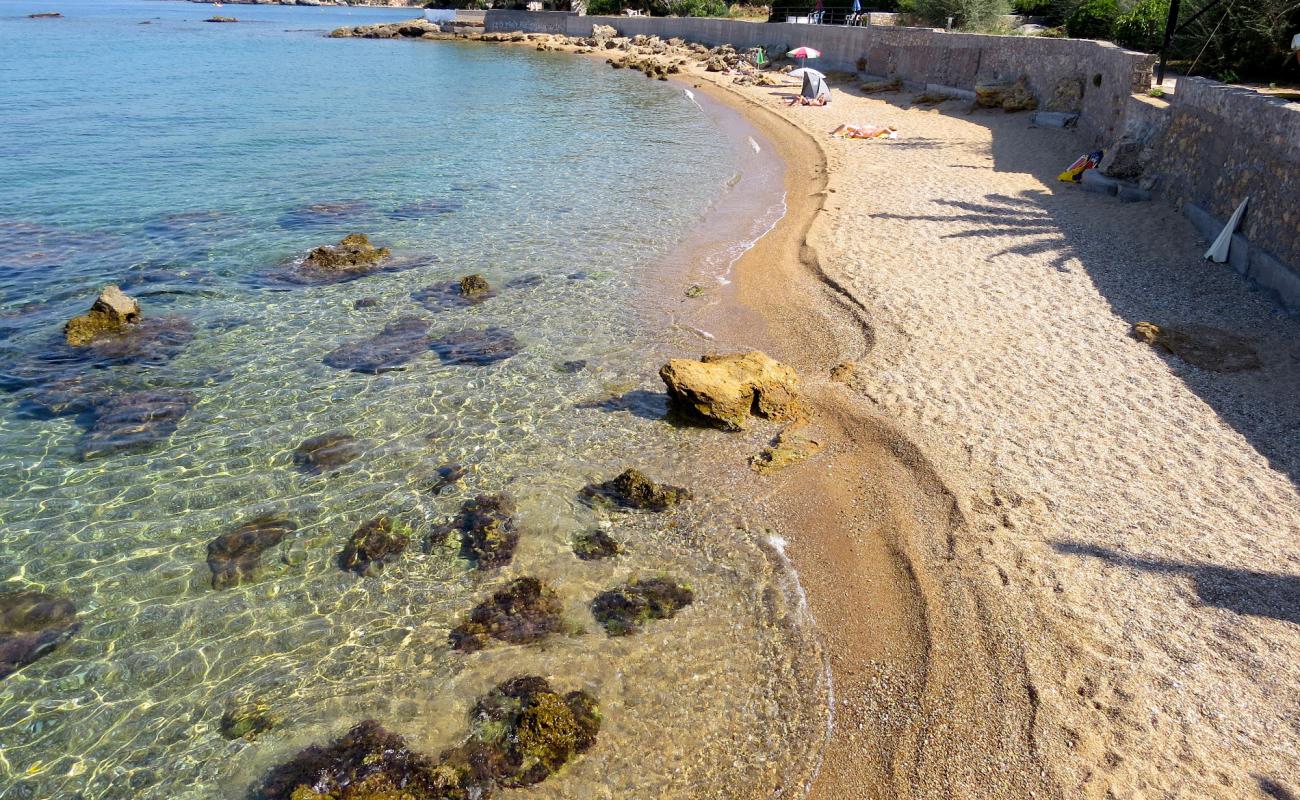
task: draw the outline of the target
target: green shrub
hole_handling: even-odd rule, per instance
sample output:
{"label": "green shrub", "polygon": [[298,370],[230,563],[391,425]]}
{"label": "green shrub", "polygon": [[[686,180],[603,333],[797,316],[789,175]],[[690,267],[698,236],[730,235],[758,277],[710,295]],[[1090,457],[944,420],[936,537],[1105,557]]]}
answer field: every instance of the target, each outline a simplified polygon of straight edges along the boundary
{"label": "green shrub", "polygon": [[591,15],[604,16],[615,15],[619,15],[622,9],[620,0],[588,0],[587,7],[587,13]]}
{"label": "green shrub", "polygon": [[728,17],[728,8],[723,0],[667,0],[667,13],[672,16],[689,17]]}
{"label": "green shrub", "polygon": [[1131,49],[1149,52],[1155,52],[1161,46],[1169,9],[1169,0],[1139,0],[1131,9],[1117,18],[1114,28],[1115,41],[1122,46]]}
{"label": "green shrub", "polygon": [[1071,38],[1112,40],[1117,19],[1119,16],[1119,9],[1116,0],[1088,0],[1076,8],[1066,19],[1066,28]]}

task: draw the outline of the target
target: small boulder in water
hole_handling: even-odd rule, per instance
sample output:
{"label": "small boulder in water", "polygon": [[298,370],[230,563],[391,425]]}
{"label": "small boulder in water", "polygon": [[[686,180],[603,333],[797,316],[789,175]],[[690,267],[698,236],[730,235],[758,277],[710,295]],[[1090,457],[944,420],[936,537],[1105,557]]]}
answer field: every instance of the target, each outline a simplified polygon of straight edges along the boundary
{"label": "small boulder in water", "polygon": [[379,574],[385,565],[395,560],[409,546],[411,529],[405,524],[386,515],[382,515],[369,521],[355,531],[338,557],[339,568],[364,576],[373,576]]}
{"label": "small boulder in water", "polygon": [[211,23],[234,23],[238,21],[237,18],[218,15],[205,19],[204,22]]}
{"label": "small boulder in water", "polygon": [[429,340],[427,333],[429,325],[425,320],[414,317],[404,317],[387,325],[377,334],[369,338],[346,343],[327,354],[322,361],[327,365],[339,369],[345,369],[360,373],[375,374],[397,369],[428,350]]}
{"label": "small boulder in water", "polygon": [[460,535],[462,555],[475,561],[478,569],[488,569],[503,566],[511,560],[520,536],[512,517],[516,509],[513,500],[502,494],[480,495],[464,503],[460,512],[452,522],[435,529],[425,541],[431,546],[444,542],[450,534]]}
{"label": "small boulder in water", "polygon": [[573,548],[574,553],[579,559],[588,561],[601,560],[615,556],[623,552],[622,546],[607,533],[602,530],[597,529],[581,533],[574,539]]}
{"label": "small boulder in water", "polygon": [[687,489],[654,482],[637,469],[629,468],[612,480],[589,485],[583,489],[582,496],[590,500],[608,502],[620,507],[654,511],[664,511],[680,502],[691,498],[691,493]]}
{"label": "small boulder in water", "polygon": [[541,580],[530,577],[522,577],[514,580],[475,607],[464,621],[452,630],[449,638],[453,649],[469,652],[480,650],[493,638],[511,644],[525,644],[541,640],[550,634],[562,631],[564,627],[561,602],[555,592]]}
{"label": "small boulder in water", "polygon": [[354,301],[353,306],[354,310],[373,310],[381,307],[382,303],[380,299],[375,297],[362,297]]}
{"label": "small boulder in water", "polygon": [[78,347],[87,345],[97,338],[106,334],[121,333],[128,326],[139,322],[141,318],[141,310],[138,302],[124,293],[115,285],[109,285],[103,289],[88,312],[68,321],[64,328],[65,339],[71,346]]}
{"label": "small boulder in water", "polygon": [[319,474],[337,469],[360,456],[364,451],[366,444],[344,431],[333,431],[304,440],[295,450],[293,456],[294,464],[301,470],[310,474]]}
{"label": "small boulder in water", "polygon": [[512,332],[502,328],[493,326],[482,330],[468,329],[454,332],[432,341],[431,348],[445,364],[460,364],[486,366],[511,358],[520,351],[520,344]]}
{"label": "small boulder in water", "polygon": [[422,480],[421,490],[433,495],[439,495],[446,489],[463,479],[467,470],[460,464],[450,463],[440,466],[434,470],[433,474]]}
{"label": "small boulder in water", "polygon": [[390,250],[385,247],[377,248],[372,245],[367,235],[358,233],[346,236],[335,246],[320,246],[311,251],[304,260],[300,268],[303,272],[330,273],[367,273],[377,270],[381,262],[390,256]]}
{"label": "small boulder in water", "polygon": [[261,702],[247,702],[227,709],[223,714],[220,723],[220,734],[228,740],[241,739],[252,742],[259,736],[275,727],[280,721],[268,704]]}
{"label": "small boulder in water", "polygon": [[438,787],[433,759],[412,751],[402,737],[386,730],[373,720],[365,720],[327,746],[313,745],[301,751],[288,762],[273,769],[253,792],[253,797],[262,800],[367,800],[371,798],[387,798],[391,799],[468,797],[443,793]]}
{"label": "small boulder in water", "polygon": [[80,456],[84,460],[126,452],[137,452],[149,449],[172,434],[195,402],[194,396],[188,392],[171,390],[142,390],[113,396],[98,405],[95,410],[93,423],[80,444]]}
{"label": "small boulder in water", "polygon": [[694,593],[690,587],[668,579],[655,578],[644,580],[634,580],[619,588],[601,593],[591,603],[593,615],[610,636],[622,636],[636,632],[650,621],[672,618],[679,610],[693,603]]}
{"label": "small boulder in water", "polygon": [[798,377],[794,370],[759,351],[745,353],[703,356],[700,360],[672,359],[658,371],[676,408],[699,416],[727,430],[740,430],[746,426],[751,415],[779,421],[793,421],[805,415],[799,392]]}
{"label": "small boulder in water", "polygon": [[458,287],[461,294],[467,297],[478,297],[492,293],[490,285],[481,275],[475,274],[471,274],[461,278],[458,283]]}
{"label": "small boulder in water", "polygon": [[215,590],[237,585],[254,576],[263,552],[279,543],[297,529],[293,521],[271,515],[263,515],[247,522],[215,538],[209,543],[207,562],[212,575],[212,585]]}
{"label": "small boulder in water", "polygon": [[69,639],[81,626],[76,620],[76,606],[68,599],[36,591],[0,592],[0,680],[44,656]]}

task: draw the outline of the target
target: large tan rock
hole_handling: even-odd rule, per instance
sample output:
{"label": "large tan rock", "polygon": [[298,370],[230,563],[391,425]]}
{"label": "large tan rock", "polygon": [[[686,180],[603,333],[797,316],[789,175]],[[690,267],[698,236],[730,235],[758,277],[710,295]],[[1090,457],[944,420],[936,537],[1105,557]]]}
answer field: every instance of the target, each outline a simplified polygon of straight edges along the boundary
{"label": "large tan rock", "polygon": [[1022,78],[1015,83],[992,83],[980,84],[975,87],[976,99],[976,104],[981,107],[990,108],[1001,108],[1008,112],[1031,110],[1037,109],[1038,101],[1028,87],[1026,79]]}
{"label": "large tan rock", "polygon": [[114,284],[103,289],[88,312],[72,319],[65,325],[64,332],[67,343],[74,346],[84,346],[100,335],[120,332],[130,325],[139,322],[141,315],[140,307],[137,301],[124,293]]}
{"label": "large tan rock", "polygon": [[729,430],[744,429],[752,415],[779,421],[791,421],[802,418],[805,412],[799,394],[798,378],[794,369],[775,360],[759,351],[745,353],[703,356],[700,360],[671,359],[659,372],[675,405],[700,415]]}

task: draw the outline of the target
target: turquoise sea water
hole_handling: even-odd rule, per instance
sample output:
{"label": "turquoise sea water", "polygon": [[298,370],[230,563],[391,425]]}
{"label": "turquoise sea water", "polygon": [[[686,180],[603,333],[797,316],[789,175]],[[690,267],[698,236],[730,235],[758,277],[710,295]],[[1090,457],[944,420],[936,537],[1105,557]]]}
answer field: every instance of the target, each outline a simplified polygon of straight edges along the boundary
{"label": "turquoise sea water", "polygon": [[[797,796],[814,762],[820,661],[803,630],[796,596],[758,521],[712,475],[711,459],[744,459],[733,438],[667,424],[655,369],[668,356],[703,349],[703,341],[668,324],[682,287],[663,288],[661,268],[757,162],[677,85],[654,82],[585,59],[474,44],[323,39],[328,28],[410,16],[410,10],[225,6],[237,25],[203,24],[212,6],[139,0],[0,1],[0,530],[0,592],[41,591],[73,600],[81,627],[53,651],[0,681],[0,798],[241,798],[269,767],[370,717],[433,754],[463,738],[472,700],[500,680],[528,671],[597,696],[606,719],[596,747],[546,782],[506,796],[579,798]],[[498,644],[470,655],[450,651],[447,632],[484,596],[521,574],[542,577],[561,595],[571,632],[527,647]],[[411,316],[428,323],[430,337],[497,327],[514,335],[519,353],[490,365],[446,363],[430,351],[377,375],[327,365],[329,352]],[[424,550],[417,541],[478,492],[506,492],[516,500],[522,543],[508,567],[479,572],[448,548]],[[91,359],[65,350],[59,329],[113,281],[141,300],[146,320],[164,320],[170,346]],[[630,578],[662,575],[691,582],[696,604],[630,638],[606,638],[587,609],[595,594]],[[276,279],[306,250],[363,231],[410,268],[331,285],[292,285]],[[630,466],[697,487],[698,501],[671,515],[615,514],[579,503],[580,488]],[[294,532],[263,554],[254,579],[213,590],[205,549],[213,538],[265,513],[293,520]],[[351,531],[381,513],[410,523],[418,540],[377,577],[341,571],[335,558]],[[184,413],[133,448],[102,448],[103,420],[137,393],[163,394]],[[305,438],[340,431],[356,438],[359,457],[333,471],[309,475],[291,456]],[[252,743],[220,736],[222,711],[251,699],[273,706],[282,723]],[[569,547],[573,535],[602,526],[627,548],[613,561],[578,561]],[[467,273],[482,273],[499,291],[481,305],[459,305],[442,290]],[[466,478],[441,494],[427,492],[428,476],[445,464],[462,465]],[[63,19],[27,19],[54,9]]]}

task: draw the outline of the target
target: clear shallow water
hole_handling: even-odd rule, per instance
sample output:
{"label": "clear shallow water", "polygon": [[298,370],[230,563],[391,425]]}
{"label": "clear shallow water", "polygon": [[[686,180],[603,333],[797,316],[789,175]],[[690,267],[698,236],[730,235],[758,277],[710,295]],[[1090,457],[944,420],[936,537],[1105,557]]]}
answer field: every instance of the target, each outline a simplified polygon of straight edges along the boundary
{"label": "clear shallow water", "polygon": [[[742,463],[747,441],[666,425],[655,370],[667,355],[696,351],[700,340],[665,323],[681,296],[666,297],[652,270],[720,206],[750,162],[682,90],[584,60],[518,49],[442,43],[323,40],[324,29],[409,15],[405,10],[227,6],[238,25],[202,24],[213,8],[185,3],[77,1],[41,4],[4,1],[0,14],[0,372],[0,591],[36,589],[73,598],[83,628],[60,649],[0,682],[0,797],[241,797],[268,767],[371,716],[434,753],[465,735],[467,707],[496,681],[527,671],[596,695],[606,719],[596,748],[522,797],[682,797],[795,796],[813,761],[818,716],[802,703],[818,688],[820,661],[800,627],[800,611],[757,520],[749,519],[714,464]],[[126,282],[148,316],[186,318],[195,337],[170,361],[90,369],[101,397],[136,389],[185,389],[196,401],[172,434],[145,451],[80,460],[85,420],[32,414],[31,399],[67,370],[40,357],[58,350],[59,328],[110,281]],[[523,539],[509,567],[480,574],[450,551],[410,549],[378,578],[357,578],[334,563],[346,537],[368,518],[390,512],[426,532],[476,492],[513,494]],[[497,324],[517,335],[522,352],[490,367],[443,364],[430,352],[394,372],[368,376],[325,366],[326,353],[408,315],[428,320],[433,334]],[[449,651],[446,633],[481,598],[518,575],[544,577],[562,596],[574,634],[525,648],[496,645],[470,656]],[[342,284],[284,289],[263,279],[289,258],[357,230],[425,265]],[[678,616],[625,639],[607,639],[586,610],[593,595],[631,577],[665,574],[691,582],[698,600]],[[578,489],[631,465],[696,488],[701,499],[666,517],[599,513],[577,502]],[[256,580],[215,592],[205,560],[208,540],[264,512],[293,518],[297,532],[263,556]],[[332,474],[313,477],[293,468],[291,452],[304,438],[341,429],[366,442],[365,454]],[[227,741],[216,730],[224,708],[251,697],[270,703],[285,722],[255,742]],[[420,305],[411,293],[479,271],[500,293],[475,307]],[[579,562],[568,548],[573,534],[603,524],[628,550],[612,562]],[[449,461],[466,466],[467,479],[439,497],[421,491],[421,477]],[[25,14],[54,9],[65,19],[27,20]]]}

